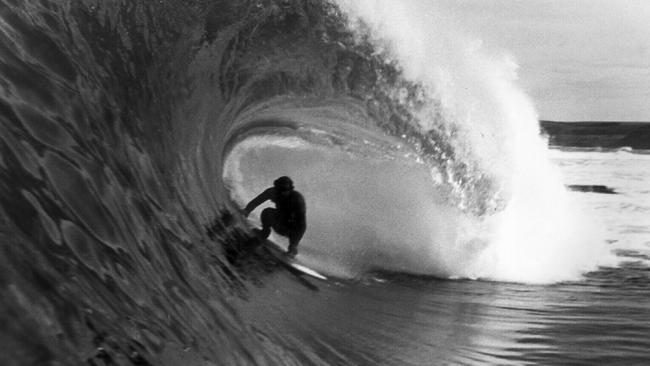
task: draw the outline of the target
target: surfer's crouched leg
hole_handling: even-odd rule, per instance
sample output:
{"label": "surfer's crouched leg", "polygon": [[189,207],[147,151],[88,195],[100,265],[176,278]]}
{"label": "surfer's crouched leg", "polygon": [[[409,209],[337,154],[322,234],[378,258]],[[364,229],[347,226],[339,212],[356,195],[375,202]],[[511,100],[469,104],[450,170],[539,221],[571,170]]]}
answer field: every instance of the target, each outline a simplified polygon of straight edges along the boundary
{"label": "surfer's crouched leg", "polygon": [[266,208],[261,212],[262,229],[260,232],[260,237],[264,239],[268,238],[271,232],[271,228],[275,226],[277,221],[278,215],[277,210],[272,208]]}
{"label": "surfer's crouched leg", "polygon": [[290,231],[288,236],[289,240],[289,246],[287,252],[288,256],[294,257],[298,254],[297,248],[300,241],[303,236],[306,229],[307,228],[303,225],[300,226]]}

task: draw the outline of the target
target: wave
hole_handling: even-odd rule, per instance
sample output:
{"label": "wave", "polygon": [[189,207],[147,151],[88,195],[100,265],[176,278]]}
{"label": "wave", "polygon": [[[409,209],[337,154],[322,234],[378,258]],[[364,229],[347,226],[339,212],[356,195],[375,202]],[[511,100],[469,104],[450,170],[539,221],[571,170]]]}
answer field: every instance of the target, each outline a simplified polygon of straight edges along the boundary
{"label": "wave", "polygon": [[[371,93],[362,97],[365,105],[350,107],[359,100],[341,102],[319,101],[315,107],[309,98],[293,98],[287,108],[278,100],[260,115],[246,115],[245,125],[256,119],[268,121],[292,121],[295,128],[317,128],[349,153],[362,155],[368,169],[362,169],[346,158],[332,156],[305,143],[299,148],[281,148],[288,140],[262,138],[253,132],[257,139],[240,138],[241,146],[228,151],[225,176],[235,201],[241,206],[277,175],[289,174],[303,180],[310,208],[310,231],[306,239],[307,247],[320,253],[312,264],[325,272],[336,262],[336,272],[354,276],[372,268],[445,276],[543,282],[576,277],[604,254],[592,244],[597,239],[578,234],[575,228],[589,226],[572,207],[558,174],[549,162],[544,141],[539,135],[536,115],[529,101],[515,86],[511,60],[490,59],[477,44],[463,38],[440,18],[435,26],[420,22],[410,15],[430,11],[413,2],[394,4],[354,2],[341,2],[356,38],[348,47],[369,46],[381,61],[368,68],[378,74]],[[389,155],[396,161],[375,163],[372,157]],[[376,113],[375,105],[387,106],[389,113]],[[365,150],[350,147],[357,141],[366,142]],[[375,190],[369,182],[388,182]],[[273,136],[272,132],[258,130],[259,135]],[[389,71],[393,76],[389,83],[383,75]],[[403,150],[404,158],[392,156]],[[409,209],[400,211],[400,201]],[[373,153],[367,153],[373,145],[378,145]],[[385,137],[379,142],[377,130]],[[576,249],[568,256],[567,247]]]}
{"label": "wave", "polygon": [[[1,1],[0,63],[0,192],[3,253],[0,263],[7,298],[0,313],[5,318],[29,310],[8,331],[13,343],[6,358],[14,363],[59,361],[75,364],[95,346],[130,359],[142,352],[160,362],[191,363],[210,355],[226,365],[242,359],[255,363],[319,362],[319,353],[306,351],[289,355],[279,350],[293,347],[291,340],[263,334],[242,320],[236,308],[248,278],[227,260],[227,250],[251,240],[249,228],[239,213],[240,205],[278,176],[290,173],[309,200],[309,228],[304,247],[315,267],[350,278],[377,269],[456,277],[542,282],[576,278],[599,261],[600,247],[584,237],[585,224],[573,213],[561,181],[548,159],[532,105],[514,83],[514,62],[484,54],[479,44],[462,37],[443,19],[425,20],[415,14],[435,14],[435,8],[413,2],[227,1]],[[50,334],[62,335],[55,347],[50,343]]]}

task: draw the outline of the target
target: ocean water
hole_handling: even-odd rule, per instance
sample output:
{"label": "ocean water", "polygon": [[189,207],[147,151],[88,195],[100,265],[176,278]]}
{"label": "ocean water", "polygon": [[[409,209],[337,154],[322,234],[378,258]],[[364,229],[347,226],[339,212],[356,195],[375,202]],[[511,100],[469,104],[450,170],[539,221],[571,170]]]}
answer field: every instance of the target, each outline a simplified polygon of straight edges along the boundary
{"label": "ocean water", "polygon": [[[650,254],[650,155],[643,151],[549,150],[540,132],[534,105],[516,84],[516,62],[483,50],[480,42],[440,16],[434,5],[419,1],[219,1],[215,0],[123,1],[0,0],[0,315],[3,365],[204,365],[647,364],[650,360],[649,258]],[[261,251],[251,231],[259,210],[246,222],[239,208],[276,178],[289,174],[308,201],[308,230],[300,249],[301,260],[332,278],[325,282],[294,275]],[[565,189],[571,184],[608,185],[618,194],[581,193]]]}

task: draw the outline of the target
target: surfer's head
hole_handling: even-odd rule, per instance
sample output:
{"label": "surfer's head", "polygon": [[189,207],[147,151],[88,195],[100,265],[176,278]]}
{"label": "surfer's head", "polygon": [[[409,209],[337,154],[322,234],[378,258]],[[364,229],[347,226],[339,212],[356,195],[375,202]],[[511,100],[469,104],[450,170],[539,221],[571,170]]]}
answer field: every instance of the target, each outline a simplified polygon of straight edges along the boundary
{"label": "surfer's head", "polygon": [[294,189],[293,182],[288,176],[283,176],[278,178],[272,183],[277,191],[281,194],[287,194],[293,190]]}

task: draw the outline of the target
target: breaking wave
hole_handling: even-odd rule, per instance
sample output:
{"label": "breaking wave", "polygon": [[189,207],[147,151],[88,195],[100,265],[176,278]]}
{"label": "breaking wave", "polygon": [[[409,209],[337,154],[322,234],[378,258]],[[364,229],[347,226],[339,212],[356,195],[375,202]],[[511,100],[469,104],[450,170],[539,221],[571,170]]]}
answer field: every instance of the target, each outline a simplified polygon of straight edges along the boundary
{"label": "breaking wave", "polygon": [[372,271],[390,271],[456,278],[479,278],[521,282],[548,282],[577,278],[601,259],[600,243],[584,236],[589,227],[573,209],[558,174],[550,164],[532,104],[516,86],[514,61],[483,53],[480,44],[464,37],[436,15],[434,7],[413,2],[363,1],[322,2],[318,1],[4,1],[0,1],[0,152],[0,187],[2,248],[3,320],[29,309],[31,315],[11,325],[8,360],[78,362],[91,344],[130,358],[153,353],[160,363],[196,362],[214,354],[222,364],[318,360],[319,352],[289,356],[282,351],[292,342],[257,332],[241,319],[233,295],[247,283],[247,277],[228,261],[228,250],[253,239],[238,209],[279,175],[291,175],[308,200],[308,228],[301,250],[311,265],[338,278],[360,278]]}

